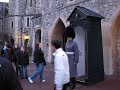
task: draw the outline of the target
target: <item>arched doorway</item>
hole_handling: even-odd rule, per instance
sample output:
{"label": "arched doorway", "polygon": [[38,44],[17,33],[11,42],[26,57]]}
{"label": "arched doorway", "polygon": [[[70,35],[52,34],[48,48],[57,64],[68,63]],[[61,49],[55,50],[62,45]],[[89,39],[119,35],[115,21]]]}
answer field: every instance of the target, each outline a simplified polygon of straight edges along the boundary
{"label": "arched doorway", "polygon": [[37,43],[41,43],[41,30],[37,30],[35,34],[35,45]]}
{"label": "arched doorway", "polygon": [[[65,26],[61,19],[58,19],[58,20],[55,25],[54,29],[51,35],[51,40],[58,40],[62,41],[62,46],[63,48],[64,40],[63,42],[64,38],[64,36],[63,38],[64,34]],[[51,51],[51,58],[52,56],[52,49]],[[53,57],[51,61],[52,63],[53,61]]]}
{"label": "arched doorway", "polygon": [[32,48],[32,56],[35,49],[35,45],[38,43],[41,43],[42,41],[41,37],[42,33],[41,29],[39,28],[41,27],[38,27],[34,30],[33,35]]}
{"label": "arched doorway", "polygon": [[120,15],[118,15],[113,25],[112,32],[112,56],[113,70],[113,74],[120,75]]}
{"label": "arched doorway", "polygon": [[56,25],[52,34],[51,40],[58,40],[62,41],[63,44],[63,39],[64,31],[65,27],[62,21],[60,20],[62,19],[59,19],[57,24]]}

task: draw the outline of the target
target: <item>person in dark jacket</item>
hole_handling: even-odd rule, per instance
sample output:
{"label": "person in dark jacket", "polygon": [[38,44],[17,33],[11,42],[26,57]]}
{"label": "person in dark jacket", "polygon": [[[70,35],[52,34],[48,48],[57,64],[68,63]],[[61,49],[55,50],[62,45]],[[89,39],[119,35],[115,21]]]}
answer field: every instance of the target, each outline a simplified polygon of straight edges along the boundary
{"label": "person in dark jacket", "polygon": [[33,82],[38,75],[40,75],[40,77],[39,77],[41,82],[45,82],[44,78],[43,77],[44,66],[46,63],[44,58],[44,54],[42,50],[41,49],[41,44],[36,44],[36,47],[34,53],[34,61],[36,68],[36,69],[32,76],[31,75],[28,79],[30,83],[34,83]]}
{"label": "person in dark jacket", "polygon": [[20,72],[18,72],[19,70],[18,61],[19,57],[20,49],[18,45],[15,45],[14,49],[13,50],[14,52],[13,57],[13,61],[15,65],[16,70],[16,74],[19,75]]}
{"label": "person in dark jacket", "polygon": [[12,66],[11,62],[6,59],[2,57],[0,57],[0,90],[23,90],[23,89],[16,74]]}
{"label": "person in dark jacket", "polygon": [[19,57],[19,61],[21,68],[21,72],[20,70],[21,74],[20,73],[21,76],[19,77],[27,79],[28,78],[28,74],[27,67],[29,64],[29,55],[26,51],[24,47],[21,47],[20,56]]}

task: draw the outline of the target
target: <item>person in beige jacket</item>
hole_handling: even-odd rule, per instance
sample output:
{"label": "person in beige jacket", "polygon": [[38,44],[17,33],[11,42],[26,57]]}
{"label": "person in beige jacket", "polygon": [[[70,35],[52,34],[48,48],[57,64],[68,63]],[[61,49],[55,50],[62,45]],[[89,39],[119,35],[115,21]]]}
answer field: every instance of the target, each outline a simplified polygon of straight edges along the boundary
{"label": "person in beige jacket", "polygon": [[61,47],[61,42],[58,40],[53,40],[52,43],[52,48],[54,52],[53,54],[54,56],[54,70],[55,74],[54,79],[55,86],[54,90],[67,90],[67,88],[69,85],[70,79],[69,68],[68,57],[66,53],[65,53]]}

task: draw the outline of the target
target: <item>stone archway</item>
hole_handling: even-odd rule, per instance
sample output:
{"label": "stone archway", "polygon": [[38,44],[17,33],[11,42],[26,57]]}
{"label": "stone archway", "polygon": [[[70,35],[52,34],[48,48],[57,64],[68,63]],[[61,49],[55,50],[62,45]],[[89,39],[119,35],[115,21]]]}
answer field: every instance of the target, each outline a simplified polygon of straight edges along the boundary
{"label": "stone archway", "polygon": [[33,40],[32,43],[33,41],[32,46],[33,51],[32,49],[32,54],[33,56],[33,52],[35,49],[35,44],[40,42],[41,43],[42,42],[41,35],[42,37],[42,32],[40,28],[38,27],[34,30],[33,35]]}
{"label": "stone archway", "polygon": [[63,36],[65,27],[62,21],[61,20],[60,18],[58,21],[58,22],[55,27],[51,37],[51,40],[59,40],[63,42]]}
{"label": "stone archway", "polygon": [[[53,31],[51,33],[51,38],[50,36],[51,40],[58,40],[62,41],[62,47],[63,45],[63,38],[65,26],[61,19],[59,18],[54,27]],[[53,62],[52,53],[51,47],[50,45],[50,49],[51,57],[50,55],[51,59],[51,62]]]}
{"label": "stone archway", "polygon": [[113,70],[113,74],[115,74],[120,75],[120,15],[118,15],[113,25],[112,32],[112,56]]}
{"label": "stone archway", "polygon": [[37,43],[41,43],[41,30],[39,28],[35,33],[35,45]]}

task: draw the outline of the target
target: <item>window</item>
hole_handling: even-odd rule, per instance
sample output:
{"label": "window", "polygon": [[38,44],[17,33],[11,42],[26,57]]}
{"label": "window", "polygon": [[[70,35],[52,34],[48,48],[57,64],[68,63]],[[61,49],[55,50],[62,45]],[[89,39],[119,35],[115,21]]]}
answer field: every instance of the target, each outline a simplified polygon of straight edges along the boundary
{"label": "window", "polygon": [[30,7],[32,7],[32,0],[30,0]]}
{"label": "window", "polygon": [[27,19],[27,27],[29,27],[29,16]]}
{"label": "window", "polygon": [[71,3],[75,1],[76,0],[67,0],[67,3]]}
{"label": "window", "polygon": [[11,21],[11,28],[15,27],[13,25],[13,21]]}

